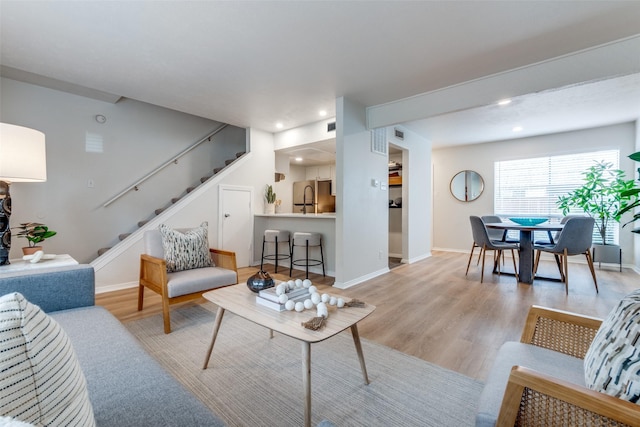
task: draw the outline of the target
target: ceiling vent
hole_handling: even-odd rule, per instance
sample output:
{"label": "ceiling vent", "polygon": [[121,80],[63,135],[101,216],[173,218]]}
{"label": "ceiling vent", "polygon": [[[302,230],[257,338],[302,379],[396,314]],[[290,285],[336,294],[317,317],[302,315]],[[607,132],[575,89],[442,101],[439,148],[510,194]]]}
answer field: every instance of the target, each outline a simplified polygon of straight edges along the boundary
{"label": "ceiling vent", "polygon": [[394,129],[395,137],[400,140],[404,140],[404,132],[396,128]]}
{"label": "ceiling vent", "polygon": [[379,128],[371,131],[371,151],[375,153],[383,155],[387,155],[388,151],[386,137],[386,128]]}
{"label": "ceiling vent", "polygon": [[336,129],[336,122],[331,122],[327,124],[327,132],[335,131]]}

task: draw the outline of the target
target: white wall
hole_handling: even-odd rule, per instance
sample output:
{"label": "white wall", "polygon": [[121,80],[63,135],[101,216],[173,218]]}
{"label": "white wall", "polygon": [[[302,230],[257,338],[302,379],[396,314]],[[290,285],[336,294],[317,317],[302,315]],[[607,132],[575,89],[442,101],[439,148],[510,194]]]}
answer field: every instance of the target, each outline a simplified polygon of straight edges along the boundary
{"label": "white wall", "polygon": [[[32,221],[47,223],[58,235],[44,243],[45,251],[51,253],[68,253],[81,262],[87,262],[95,258],[99,248],[112,246],[118,242],[117,235],[137,230],[137,222],[153,216],[153,211],[168,204],[171,198],[179,196],[187,187],[199,183],[200,178],[215,167],[224,165],[224,160],[234,157],[236,152],[245,150],[246,143],[245,130],[232,127],[223,130],[215,139],[233,142],[230,146],[207,142],[181,160],[178,165],[172,165],[141,186],[139,191],[130,193],[105,209],[102,204],[132,183],[218,127],[220,123],[125,98],[113,104],[3,78],[0,82],[2,93],[0,108],[0,121],[33,128],[44,132],[46,136],[48,181],[44,183],[16,183],[11,186],[13,204],[12,225]],[[103,141],[103,153],[86,152],[87,134],[99,135]],[[28,242],[13,236],[10,258],[21,258],[21,248]],[[97,113],[107,117],[107,122],[99,125],[94,118]],[[87,187],[89,179],[93,181],[94,188]]]}
{"label": "white wall", "polygon": [[336,278],[334,287],[347,287],[365,280],[388,270],[388,191],[371,185],[372,178],[385,183],[388,178],[387,156],[371,152],[371,133],[366,127],[364,107],[344,98],[338,98],[336,105],[337,132],[336,137],[336,179],[339,190],[336,197]]}
{"label": "white wall", "polygon": [[[595,150],[620,149],[620,168],[624,170],[628,178],[636,177],[634,163],[625,156],[633,152],[636,142],[636,130],[633,122],[618,125],[533,137],[433,150],[434,190],[433,209],[433,243],[434,249],[443,250],[470,251],[472,240],[469,219],[470,215],[488,215],[493,213],[494,162],[513,159],[530,158],[549,155],[558,155]],[[467,169],[476,171],[483,177],[485,184],[485,191],[476,201],[464,203],[454,199],[449,190],[450,179],[458,172]],[[620,241],[623,251],[623,264],[632,263],[634,259],[632,234],[625,228],[620,231]]]}
{"label": "white wall", "polygon": [[399,127],[404,133],[404,140],[400,141],[394,136],[394,127],[388,127],[387,132],[388,141],[403,149],[403,184],[402,188],[403,200],[402,216],[403,220],[402,243],[403,263],[412,263],[430,256],[432,241],[431,235],[432,223],[432,185],[431,162],[431,142],[410,130]]}

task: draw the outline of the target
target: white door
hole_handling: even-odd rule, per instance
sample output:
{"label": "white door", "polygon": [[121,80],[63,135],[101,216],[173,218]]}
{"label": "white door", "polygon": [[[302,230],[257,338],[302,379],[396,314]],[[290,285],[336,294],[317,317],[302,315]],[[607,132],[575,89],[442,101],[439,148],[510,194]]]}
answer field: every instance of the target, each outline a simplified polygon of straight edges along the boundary
{"label": "white door", "polygon": [[234,251],[236,255],[237,267],[246,267],[250,265],[252,257],[253,234],[252,195],[253,189],[249,187],[225,186],[220,185],[219,223],[219,247],[225,250]]}

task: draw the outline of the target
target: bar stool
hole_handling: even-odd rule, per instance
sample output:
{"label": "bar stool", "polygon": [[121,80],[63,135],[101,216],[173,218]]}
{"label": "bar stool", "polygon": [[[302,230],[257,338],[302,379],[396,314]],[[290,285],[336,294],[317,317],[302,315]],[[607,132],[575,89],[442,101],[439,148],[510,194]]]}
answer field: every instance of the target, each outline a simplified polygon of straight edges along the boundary
{"label": "bar stool", "polygon": [[[290,236],[290,232],[285,230],[268,230],[270,229],[264,231],[262,249],[262,254],[260,270],[262,270],[264,260],[273,260],[275,264],[275,273],[277,273],[279,260],[287,259],[291,257]],[[268,243],[273,243],[275,247],[275,254],[265,254],[265,245]],[[279,252],[279,245],[283,243],[287,243],[287,251],[283,254]]]}
{"label": "bar stool", "polygon": [[[322,246],[322,236],[320,233],[310,232],[294,232],[292,241],[291,252],[291,258],[290,277],[292,273],[292,269],[294,265],[301,266],[305,266],[306,270],[306,278],[308,278],[309,266],[322,265],[323,276],[325,276],[325,269]],[[309,258],[309,247],[320,247],[321,260]],[[294,250],[296,246],[305,247],[305,258],[294,259]]]}

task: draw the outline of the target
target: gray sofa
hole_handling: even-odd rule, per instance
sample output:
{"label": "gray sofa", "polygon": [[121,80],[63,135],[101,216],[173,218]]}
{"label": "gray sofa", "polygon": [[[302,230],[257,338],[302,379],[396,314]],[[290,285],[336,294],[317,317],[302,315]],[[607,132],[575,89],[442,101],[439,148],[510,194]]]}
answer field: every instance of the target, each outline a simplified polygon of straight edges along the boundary
{"label": "gray sofa", "polygon": [[153,359],[147,354],[132,335],[105,309],[95,305],[95,281],[93,269],[89,264],[65,267],[8,273],[0,273],[0,295],[18,291],[30,302],[39,306],[59,323],[70,338],[86,379],[90,398],[98,426],[138,427],[145,426],[224,426],[223,422],[217,417],[201,402],[172,377]]}

